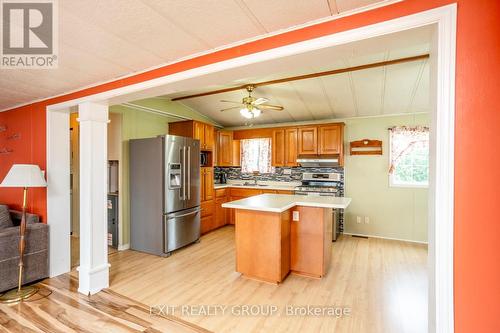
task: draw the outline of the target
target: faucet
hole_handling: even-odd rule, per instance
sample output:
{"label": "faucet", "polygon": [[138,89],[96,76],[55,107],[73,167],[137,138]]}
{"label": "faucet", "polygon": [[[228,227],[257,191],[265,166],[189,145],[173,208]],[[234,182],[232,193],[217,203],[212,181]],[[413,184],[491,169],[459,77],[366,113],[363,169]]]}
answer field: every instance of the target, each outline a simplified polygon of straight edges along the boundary
{"label": "faucet", "polygon": [[257,186],[258,185],[257,182],[257,178],[254,178],[254,185]]}

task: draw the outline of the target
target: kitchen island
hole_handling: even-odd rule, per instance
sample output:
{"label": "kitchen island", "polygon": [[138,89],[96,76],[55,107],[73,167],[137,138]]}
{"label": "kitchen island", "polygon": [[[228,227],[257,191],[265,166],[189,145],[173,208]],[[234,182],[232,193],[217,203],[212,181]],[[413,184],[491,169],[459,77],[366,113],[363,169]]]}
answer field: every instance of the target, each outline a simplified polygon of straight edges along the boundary
{"label": "kitchen island", "polygon": [[319,278],[323,277],[327,272],[329,265],[332,246],[332,222],[334,209],[346,209],[351,202],[351,198],[272,194],[263,194],[226,203],[222,207],[235,209],[236,270],[247,277],[274,283],[281,283],[290,272],[303,275]]}

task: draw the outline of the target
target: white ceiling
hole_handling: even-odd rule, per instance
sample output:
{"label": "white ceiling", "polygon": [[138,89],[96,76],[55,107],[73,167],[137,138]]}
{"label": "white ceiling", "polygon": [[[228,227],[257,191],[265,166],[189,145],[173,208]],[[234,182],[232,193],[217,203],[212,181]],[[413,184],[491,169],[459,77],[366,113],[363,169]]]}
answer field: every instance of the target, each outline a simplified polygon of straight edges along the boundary
{"label": "white ceiling", "polygon": [[379,2],[389,2],[377,0],[182,0],[65,0],[59,2],[59,68],[48,70],[0,70],[0,111],[20,104],[60,94],[83,87],[114,79],[118,77],[173,61],[186,56],[318,19],[327,17]]}
{"label": "white ceiling", "polygon": [[[429,66],[428,59],[340,74],[259,87],[254,92],[254,97],[267,97],[270,103],[284,106],[284,111],[267,111],[253,121],[254,124],[266,124],[280,122],[309,121],[325,119],[373,116],[422,112],[429,112]],[[315,72],[361,65],[429,53],[432,27],[424,27],[399,33],[279,59],[218,73],[210,80],[205,78],[200,82],[199,89],[183,90],[162,96],[169,99],[176,97],[228,87]],[[220,112],[221,109],[234,105],[220,102],[221,99],[239,101],[247,94],[245,90],[231,92],[182,100],[179,102],[209,117],[224,126],[240,126],[245,124],[246,120],[238,114],[239,110]],[[185,85],[193,86],[192,81]]]}

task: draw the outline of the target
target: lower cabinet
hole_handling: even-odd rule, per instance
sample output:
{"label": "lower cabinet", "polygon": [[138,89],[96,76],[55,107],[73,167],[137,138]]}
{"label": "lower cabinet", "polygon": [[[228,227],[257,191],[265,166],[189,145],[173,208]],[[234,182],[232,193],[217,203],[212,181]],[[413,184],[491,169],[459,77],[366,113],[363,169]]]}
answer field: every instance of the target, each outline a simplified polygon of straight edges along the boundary
{"label": "lower cabinet", "polygon": [[222,204],[230,201],[234,201],[261,194],[293,194],[294,191],[265,189],[262,190],[258,189],[233,188],[215,189],[215,200],[209,200],[201,203],[202,210],[201,221],[201,233],[203,234],[228,224],[235,224],[235,218],[234,209],[223,208]]}
{"label": "lower cabinet", "polygon": [[214,229],[214,223],[215,225],[214,218],[215,220],[214,213],[214,200],[207,200],[209,201],[205,201],[201,202],[201,221],[200,230],[201,234],[204,234]]}

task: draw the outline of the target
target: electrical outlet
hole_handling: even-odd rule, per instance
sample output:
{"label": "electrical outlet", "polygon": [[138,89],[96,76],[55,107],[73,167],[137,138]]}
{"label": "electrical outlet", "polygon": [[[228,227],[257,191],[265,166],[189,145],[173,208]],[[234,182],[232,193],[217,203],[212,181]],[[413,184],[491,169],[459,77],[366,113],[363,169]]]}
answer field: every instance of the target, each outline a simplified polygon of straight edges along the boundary
{"label": "electrical outlet", "polygon": [[357,223],[360,224],[361,222],[361,217],[359,216],[357,216]]}
{"label": "electrical outlet", "polygon": [[364,220],[365,224],[370,224],[370,218],[367,216],[365,216]]}
{"label": "electrical outlet", "polygon": [[293,213],[292,220],[295,221],[299,221],[300,216],[299,215],[299,211],[293,211]]}

